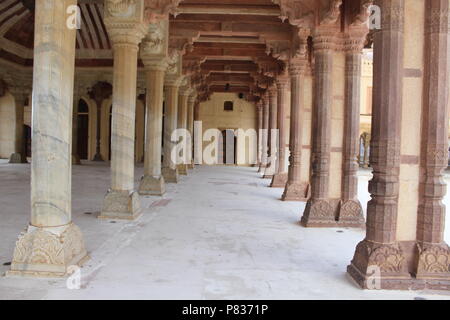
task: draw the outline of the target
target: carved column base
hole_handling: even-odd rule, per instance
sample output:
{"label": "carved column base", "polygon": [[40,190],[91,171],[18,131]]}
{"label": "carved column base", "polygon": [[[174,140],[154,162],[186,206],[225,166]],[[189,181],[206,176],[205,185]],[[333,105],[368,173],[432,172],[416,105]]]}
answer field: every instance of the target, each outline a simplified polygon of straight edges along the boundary
{"label": "carved column base", "polygon": [[188,167],[188,169],[195,169],[195,164],[193,163],[191,163],[187,165]]}
{"label": "carved column base", "polygon": [[416,246],[416,259],[415,263],[416,269],[416,278],[423,280],[437,280],[435,281],[444,280],[450,283],[450,247],[445,243],[439,244],[417,243]]}
{"label": "carved column base", "polygon": [[162,168],[162,174],[166,183],[178,183],[179,178],[178,175],[178,169],[167,168],[166,166],[166,168]]}
{"label": "carved column base", "polygon": [[177,164],[178,174],[181,175],[186,175],[184,176],[188,175],[188,165],[186,164],[179,164],[178,166]]}
{"label": "carved column base", "polygon": [[305,227],[338,227],[338,224],[336,220],[336,216],[339,205],[339,200],[317,199],[309,199],[306,206],[305,210],[301,219],[301,224]]}
{"label": "carved column base", "polygon": [[67,225],[58,227],[41,228],[30,226],[20,235],[17,241],[11,266],[11,270],[6,273],[7,276],[49,277],[50,278],[67,276],[73,271],[68,268],[72,266],[80,266],[89,258],[86,252],[82,233],[75,224],[71,223]]}
{"label": "carved column base", "polygon": [[337,199],[317,199],[315,200],[309,199],[300,223],[306,227],[314,227],[318,228],[323,227],[336,227],[359,228],[364,228],[365,224],[360,203],[356,201],[348,201],[343,204],[341,200]]}
{"label": "carved column base", "polygon": [[278,173],[273,176],[272,181],[270,187],[275,188],[285,188],[288,178],[288,174],[286,173]]}
{"label": "carved column base", "polygon": [[121,191],[109,190],[104,200],[101,215],[98,217],[101,219],[114,219],[133,220],[139,217],[142,213],[140,203],[139,196],[137,192],[131,191]]}
{"label": "carved column base", "polygon": [[[366,240],[364,240],[357,245],[354,257],[347,269],[348,274],[362,289],[421,290],[450,290],[450,272],[449,268],[450,256],[450,252],[448,247],[445,243],[441,244],[418,244],[412,243],[416,250],[410,250],[411,244],[407,242],[399,242],[391,244],[386,244],[376,243]],[[415,251],[411,254],[407,255],[405,251]],[[408,270],[409,266],[416,270]]]}
{"label": "carved column base", "polygon": [[149,195],[160,196],[164,195],[166,191],[165,186],[165,182],[163,177],[155,177],[147,175],[142,177],[139,188],[139,191],[138,191],[140,195]]}
{"label": "carved column base", "polygon": [[305,183],[295,183],[289,184],[291,183],[286,183],[284,192],[282,196],[282,201],[299,201],[304,202],[308,201],[309,195],[309,184]]}
{"label": "carved column base", "polygon": [[81,165],[81,161],[79,156],[77,155],[72,155],[72,164],[75,165]]}
{"label": "carved column base", "polygon": [[388,244],[376,243],[364,240],[357,245],[354,257],[350,265],[348,266],[347,271],[351,278],[361,287],[365,289],[399,289],[414,288],[411,276],[408,271],[406,258],[403,251],[398,243]]}
{"label": "carved column base", "polygon": [[356,200],[348,200],[344,201],[340,201],[339,210],[337,219],[337,223],[342,227],[346,227],[365,228],[365,219],[364,219],[362,207],[360,202]]}
{"label": "carved column base", "polygon": [[9,163],[13,164],[17,164],[28,163],[26,157],[26,156],[21,153],[14,153],[10,156]]}

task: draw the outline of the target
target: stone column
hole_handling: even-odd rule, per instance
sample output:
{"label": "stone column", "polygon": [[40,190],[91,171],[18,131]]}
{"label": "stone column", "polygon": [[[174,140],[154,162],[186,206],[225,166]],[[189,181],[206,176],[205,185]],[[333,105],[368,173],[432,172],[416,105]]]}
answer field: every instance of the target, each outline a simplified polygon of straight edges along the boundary
{"label": "stone column", "polygon": [[78,153],[78,104],[82,97],[82,89],[75,85],[73,102],[73,106],[72,127],[72,164],[75,165],[81,165],[81,162],[80,157]]}
{"label": "stone column", "polygon": [[404,0],[381,0],[374,3],[380,5],[383,24],[381,30],[374,31],[374,85],[370,160],[373,168],[373,178],[369,183],[369,191],[372,197],[367,206],[367,215],[366,238],[357,245],[355,254],[351,264],[348,268],[348,273],[362,286],[366,288],[370,287],[375,271],[379,276],[377,280],[381,280],[381,288],[387,288],[392,285],[388,282],[384,283],[384,279],[397,280],[405,280],[410,278],[405,261],[405,256],[396,239],[399,190],[399,176],[401,145],[401,123],[402,101],[404,36],[403,26],[404,16]]}
{"label": "stone column", "polygon": [[269,115],[270,105],[268,97],[268,94],[266,93],[262,101],[263,113],[262,135],[261,141],[262,145],[261,151],[262,149],[261,161],[260,166],[258,172],[264,172],[266,167],[267,167],[268,155],[268,137],[269,119]]}
{"label": "stone column", "polygon": [[334,204],[329,202],[329,177],[330,173],[331,135],[331,111],[333,96],[333,77],[332,79],[334,49],[333,44],[335,40],[332,34],[336,32],[332,32],[324,34],[318,33],[314,37],[315,69],[315,107],[313,113],[313,131],[311,193],[311,198],[309,199],[301,221],[304,226],[311,227],[320,227],[335,226],[335,211]]}
{"label": "stone column", "polygon": [[304,80],[306,69],[307,59],[294,59],[290,61],[289,70],[291,81],[291,103],[290,126],[290,139],[289,143],[290,153],[288,174],[288,178],[282,198],[283,201],[307,201],[307,197],[309,185],[301,181],[302,136],[302,126],[304,102],[302,95],[304,88]]}
{"label": "stone column", "polygon": [[178,95],[179,87],[179,80],[171,81],[166,80],[165,85],[165,93],[166,97],[165,102],[164,129],[164,138],[163,161],[163,167],[162,171],[164,178],[167,183],[178,183],[178,174],[179,176],[177,165],[172,160],[172,151],[176,146],[176,141],[172,141],[172,134],[177,128]]}
{"label": "stone column", "polygon": [[263,104],[261,100],[257,103],[256,107],[258,118],[258,138],[257,163],[258,167],[261,165],[262,161],[262,155],[263,135]]}
{"label": "stone column", "polygon": [[144,167],[144,174],[139,187],[139,193],[142,195],[157,195],[162,196],[165,192],[165,182],[161,170],[162,140],[163,106],[163,91],[165,71],[167,67],[166,61],[154,62],[143,59],[146,68],[147,88],[146,102],[147,106],[145,150]]}
{"label": "stone column", "polygon": [[277,120],[277,111],[278,107],[277,104],[278,100],[277,95],[277,89],[275,85],[269,89],[269,119],[268,142],[268,155],[267,166],[264,172],[263,179],[272,179],[277,169],[278,137],[279,136]]}
{"label": "stone column", "polygon": [[194,169],[194,168],[193,145],[192,145],[194,134],[194,110],[197,97],[197,95],[190,95],[188,101],[188,117],[187,121],[188,125],[188,130],[190,135],[188,138],[188,149],[189,147],[188,153],[189,151],[188,158],[188,169]]}
{"label": "stone column", "polygon": [[442,202],[447,190],[447,185],[444,179],[444,172],[448,164],[448,122],[449,108],[448,104],[449,88],[450,45],[449,38],[449,0],[425,1],[425,39],[424,92],[423,113],[421,119],[421,140],[420,161],[423,177],[420,182],[417,227],[417,242],[414,272],[417,279],[425,281],[432,279],[436,281],[443,280],[443,284],[436,289],[450,289],[450,248],[444,240],[444,235],[446,208]]}
{"label": "stone column", "polygon": [[36,0],[33,80],[33,111],[32,116],[33,142],[33,154],[31,168],[31,223],[19,237],[16,245],[9,275],[48,277],[56,277],[65,276],[70,272],[69,267],[81,264],[87,257],[82,234],[79,228],[71,220],[71,143],[76,30],[69,29],[66,25],[66,7],[77,4],[76,0]]}
{"label": "stone column", "polygon": [[278,153],[277,162],[277,169],[276,173],[273,177],[271,184],[271,187],[276,188],[283,188],[286,186],[288,173],[288,169],[286,165],[286,109],[289,102],[288,99],[288,94],[289,78],[288,74],[286,74],[277,78],[277,88],[278,92],[277,96],[278,100],[277,105],[278,105],[277,118],[278,127],[279,131],[278,135],[279,135],[278,141],[279,141]]}
{"label": "stone column", "polygon": [[[179,94],[178,106],[177,127],[179,129],[187,129],[188,103],[189,96],[191,92],[189,88],[183,87]],[[188,175],[187,168],[188,170],[187,163],[187,158],[188,158],[187,154],[183,154],[184,163],[177,164],[178,172],[181,175]],[[184,152],[187,152],[187,137],[183,136],[182,138],[182,142],[185,146]]]}
{"label": "stone column", "polygon": [[15,125],[15,148],[14,152],[10,157],[9,163],[27,163],[25,144],[24,137],[24,109],[26,101],[29,95],[25,88],[17,87],[11,87],[9,89],[13,96],[15,101],[15,116],[16,120]]}
{"label": "stone column", "polygon": [[357,174],[359,169],[358,158],[360,143],[359,127],[360,119],[360,99],[361,81],[362,51],[367,33],[364,29],[362,32],[350,35],[346,42],[345,96],[344,127],[343,156],[342,181],[341,186],[342,192],[338,215],[337,219],[339,223],[347,226],[364,227],[365,223],[361,204],[358,199],[358,178]]}
{"label": "stone column", "polygon": [[[104,200],[102,211],[100,218],[119,219],[127,219],[131,220],[137,218],[141,212],[139,196],[135,191],[134,180],[135,146],[135,124],[138,46],[147,31],[145,24],[138,21],[123,23],[122,18],[118,18],[114,17],[105,20],[109,35],[113,45],[114,59],[113,85],[112,121],[111,128],[111,187]],[[110,6],[115,6],[112,2],[108,2],[105,13],[115,12]],[[131,6],[129,10],[134,10]]]}

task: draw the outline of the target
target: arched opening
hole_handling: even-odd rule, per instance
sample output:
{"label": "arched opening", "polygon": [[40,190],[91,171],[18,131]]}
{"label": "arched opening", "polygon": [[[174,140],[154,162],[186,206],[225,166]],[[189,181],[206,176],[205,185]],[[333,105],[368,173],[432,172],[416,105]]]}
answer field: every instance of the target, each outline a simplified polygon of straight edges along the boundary
{"label": "arched opening", "polygon": [[80,99],[78,106],[78,128],[77,135],[78,133],[77,151],[80,159],[87,160],[88,158],[89,130],[89,108],[84,99]]}
{"label": "arched opening", "polygon": [[237,150],[237,137],[236,137],[233,129],[227,129],[221,131],[222,135],[220,136],[219,149],[219,156],[218,160],[220,164],[231,165],[235,165],[237,162],[237,156],[236,158]]}

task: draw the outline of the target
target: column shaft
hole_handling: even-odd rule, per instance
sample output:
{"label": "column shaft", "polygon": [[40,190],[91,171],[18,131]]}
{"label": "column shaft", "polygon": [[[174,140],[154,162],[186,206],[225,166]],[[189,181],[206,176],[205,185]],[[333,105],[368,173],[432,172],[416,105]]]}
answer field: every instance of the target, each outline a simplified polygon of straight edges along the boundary
{"label": "column shaft", "polygon": [[306,60],[300,60],[298,61],[291,61],[290,65],[291,87],[291,103],[290,126],[290,138],[289,145],[290,153],[288,173],[288,179],[282,198],[285,201],[307,201],[307,197],[309,185],[301,182],[301,168],[302,146],[302,141],[303,137],[302,133],[303,127],[302,127],[304,103],[303,95],[305,83],[304,79],[306,70]]}
{"label": "column shaft", "polygon": [[277,114],[278,136],[278,154],[276,162],[277,166],[276,174],[274,175],[272,180],[271,187],[280,188],[284,188],[287,182],[287,173],[288,169],[286,165],[286,109],[289,102],[288,99],[288,93],[287,89],[289,84],[289,79],[287,75],[278,79],[277,80],[277,103],[278,107]]}
{"label": "column shaft", "polygon": [[146,73],[147,88],[146,101],[147,114],[146,121],[145,154],[144,161],[144,175],[140,183],[139,192],[142,195],[163,195],[165,192],[165,182],[162,173],[161,165],[162,149],[162,134],[163,112],[163,93],[165,70],[164,66],[159,68],[147,68]]}
{"label": "column shaft", "polygon": [[114,59],[112,116],[111,133],[111,188],[106,196],[104,200],[102,212],[100,218],[133,220],[141,214],[139,195],[134,189],[135,141],[136,90],[137,84],[137,61],[138,45],[145,34],[138,29],[134,30],[113,29],[109,32],[113,43]]}
{"label": "column shaft", "polygon": [[176,141],[172,141],[172,134],[177,128],[178,120],[177,122],[178,104],[178,97],[179,85],[170,84],[166,86],[166,93],[164,123],[164,140],[163,159],[164,157],[163,166],[163,175],[167,183],[178,183],[178,172],[176,164],[172,158],[172,150],[174,150],[176,146]]}
{"label": "column shaft", "polygon": [[267,166],[265,170],[263,178],[268,179],[272,179],[274,174],[276,173],[277,167],[278,140],[279,134],[278,130],[277,115],[278,107],[277,105],[278,101],[277,94],[277,90],[275,86],[269,90],[269,119],[268,142],[268,155]]}
{"label": "column shaft", "polygon": [[371,197],[367,207],[367,215],[366,238],[357,245],[355,255],[347,272],[362,286],[367,288],[376,266],[382,281],[381,286],[384,287],[383,280],[387,278],[396,279],[408,279],[409,277],[403,253],[396,240],[396,231],[399,189],[400,150],[403,74],[403,55],[404,37],[403,30],[404,8],[404,0],[381,0],[374,3],[380,5],[384,23],[382,29],[374,32],[374,86],[370,161],[373,168],[373,178],[369,183],[369,190]]}
{"label": "column shaft", "polygon": [[[188,101],[189,95],[184,92],[179,95],[178,114],[178,122],[177,126],[179,129],[183,129],[187,130],[188,105]],[[182,142],[185,146],[182,156],[183,158],[183,163],[177,164],[178,172],[181,175],[187,175],[187,162],[188,156],[184,153],[188,151],[187,146],[187,136],[182,136]]]}
{"label": "column shaft", "polygon": [[259,172],[264,172],[265,168],[267,167],[268,157],[268,139],[269,117],[269,113],[270,107],[269,100],[266,93],[266,96],[262,103],[263,107],[262,140],[261,138],[262,144],[262,150],[261,163],[259,168]]}
{"label": "column shaft", "polygon": [[[316,57],[315,76],[315,107],[313,113],[313,131],[311,192],[311,197],[308,202],[302,218],[302,224],[309,227],[314,226],[327,227],[335,224],[335,210],[328,200],[329,188],[330,162],[331,145],[330,141],[331,133],[331,110],[333,95],[332,71],[333,69],[333,51],[327,47],[322,50],[319,46],[315,53]],[[320,38],[318,42],[320,45]]]}
{"label": "column shaft", "polygon": [[362,50],[365,37],[361,37],[352,43],[359,41],[360,45],[353,46],[346,52],[346,78],[344,124],[343,159],[342,177],[341,186],[342,192],[340,205],[337,220],[342,224],[347,226],[364,227],[364,219],[361,205],[358,199],[358,157],[360,142],[359,137],[360,98],[361,82]]}
{"label": "column shaft", "polygon": [[33,111],[32,116],[33,154],[31,168],[31,222],[25,233],[21,234],[17,242],[9,274],[33,276],[67,276],[69,266],[80,264],[86,257],[82,233],[71,221],[71,147],[75,53],[75,40],[76,32],[66,27],[66,11],[68,6],[76,5],[76,0],[37,0],[35,15],[35,37],[33,77]]}
{"label": "column shaft", "polygon": [[425,44],[425,57],[424,99],[422,119],[421,164],[423,176],[420,182],[417,228],[417,256],[415,270],[417,279],[441,279],[450,280],[450,250],[444,239],[445,218],[446,210],[443,200],[447,190],[447,186],[443,174],[448,164],[448,118],[449,70],[450,48],[448,22],[449,0],[426,1]]}
{"label": "column shaft", "polygon": [[25,146],[24,141],[24,111],[25,103],[28,95],[24,92],[13,92],[15,103],[15,141],[14,152],[11,156],[9,162],[12,163],[27,163]]}

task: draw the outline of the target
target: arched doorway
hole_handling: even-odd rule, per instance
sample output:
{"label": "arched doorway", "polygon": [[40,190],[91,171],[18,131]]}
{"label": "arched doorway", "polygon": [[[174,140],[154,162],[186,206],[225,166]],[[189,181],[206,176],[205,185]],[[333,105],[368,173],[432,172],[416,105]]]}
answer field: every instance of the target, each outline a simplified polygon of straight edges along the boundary
{"label": "arched doorway", "polygon": [[78,129],[77,133],[78,137],[77,146],[77,151],[80,159],[87,160],[88,158],[89,133],[89,108],[86,102],[81,98],[78,104]]}
{"label": "arched doorway", "polygon": [[219,148],[219,164],[230,165],[235,165],[237,162],[237,138],[233,129],[224,129],[226,130],[221,130],[222,134],[220,137]]}

